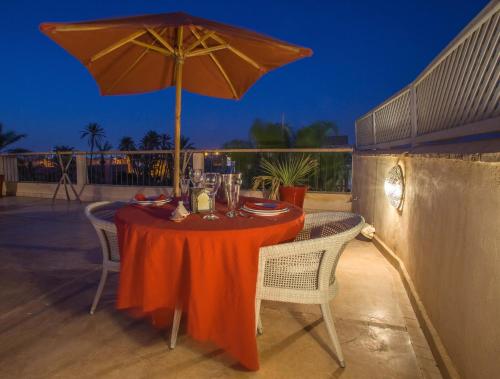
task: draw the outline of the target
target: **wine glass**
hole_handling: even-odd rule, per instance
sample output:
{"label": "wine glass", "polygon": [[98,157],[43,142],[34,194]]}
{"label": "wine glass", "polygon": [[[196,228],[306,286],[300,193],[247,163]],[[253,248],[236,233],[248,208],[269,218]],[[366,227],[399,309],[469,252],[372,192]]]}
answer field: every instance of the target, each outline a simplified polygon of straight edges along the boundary
{"label": "wine glass", "polygon": [[181,197],[184,205],[187,207],[189,206],[189,195],[190,179],[188,178],[181,178],[180,184],[181,190]]}
{"label": "wine glass", "polygon": [[203,184],[204,179],[204,175],[203,170],[199,169],[190,169],[190,171],[189,175],[194,187],[197,188],[201,187]]}
{"label": "wine glass", "polygon": [[203,219],[210,220],[215,220],[220,218],[214,214],[215,206],[215,196],[221,184],[221,175],[217,173],[205,173],[204,178],[204,187],[208,194],[210,198],[210,213],[204,216]]}
{"label": "wine glass", "polygon": [[231,174],[222,174],[222,181],[224,185],[225,192],[228,206],[228,211],[226,215],[230,218],[233,218],[237,216],[236,209],[238,205],[240,188],[242,181],[241,177],[241,173],[235,173]]}

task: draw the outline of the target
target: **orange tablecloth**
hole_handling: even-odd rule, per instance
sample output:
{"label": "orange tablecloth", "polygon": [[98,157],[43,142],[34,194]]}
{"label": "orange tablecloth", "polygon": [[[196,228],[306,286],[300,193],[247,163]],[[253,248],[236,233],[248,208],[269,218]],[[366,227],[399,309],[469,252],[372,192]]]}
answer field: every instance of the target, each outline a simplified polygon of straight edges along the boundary
{"label": "orange tablecloth", "polygon": [[206,222],[199,213],[191,215],[182,223],[174,223],[168,219],[174,207],[174,203],[160,208],[128,205],[118,210],[115,217],[118,233],[121,257],[120,280],[117,303],[117,309],[127,309],[137,316],[149,316],[156,327],[167,327],[171,322],[171,316],[176,304],[180,304],[187,317],[187,334],[200,341],[211,341],[235,358],[248,369],[255,370],[259,368],[255,329],[255,296],[259,248],[293,239],[303,226],[304,216],[302,209],[291,206],[290,212],[271,218],[262,217],[229,219],[220,211],[220,220]]}

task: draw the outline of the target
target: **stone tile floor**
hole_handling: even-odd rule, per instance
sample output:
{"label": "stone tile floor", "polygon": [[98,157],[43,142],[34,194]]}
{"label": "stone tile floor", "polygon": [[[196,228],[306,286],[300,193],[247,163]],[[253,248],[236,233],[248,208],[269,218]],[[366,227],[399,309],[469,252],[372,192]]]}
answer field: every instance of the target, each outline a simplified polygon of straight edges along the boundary
{"label": "stone tile floor", "polygon": [[96,314],[90,317],[88,310],[99,279],[100,248],[93,230],[84,217],[81,204],[43,199],[0,197],[0,378],[208,378],[231,377],[293,378],[441,378],[397,273],[371,243],[358,240],[350,242],[340,261],[337,275],[341,290],[331,304],[347,367],[342,369],[331,351],[330,344],[318,307],[267,302],[263,304],[262,317],[265,333],[258,337],[261,365],[259,372],[248,372],[217,348],[196,342],[181,332],[175,351],[167,349],[165,332],[155,331],[147,322],[133,319],[113,308],[117,276],[111,276]]}

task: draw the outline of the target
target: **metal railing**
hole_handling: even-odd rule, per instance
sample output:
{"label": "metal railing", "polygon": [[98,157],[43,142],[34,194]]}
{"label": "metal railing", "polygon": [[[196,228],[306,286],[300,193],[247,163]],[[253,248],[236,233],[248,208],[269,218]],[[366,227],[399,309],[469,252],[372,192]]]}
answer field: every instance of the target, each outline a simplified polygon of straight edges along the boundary
{"label": "metal railing", "polygon": [[494,0],[489,3],[467,26],[428,66],[412,83],[356,121],[356,147],[361,150],[374,149],[383,149],[500,131],[500,3]]}
{"label": "metal railing", "polygon": [[[194,164],[194,156],[197,155],[197,165],[201,164],[206,172],[225,172],[228,157],[235,162],[236,171],[243,173],[243,189],[251,189],[254,176],[261,175],[260,163],[262,158],[271,159],[281,159],[294,155],[310,155],[318,161],[318,167],[308,179],[307,183],[311,191],[326,192],[349,192],[351,187],[352,155],[352,147],[342,147],[338,148],[304,149],[224,149],[182,150],[181,155],[181,168],[185,176]],[[64,167],[71,161],[68,167],[68,174],[72,182],[77,184],[135,186],[172,186],[173,164],[173,150],[152,150],[150,151],[108,151],[91,153],[87,152],[59,152]],[[62,171],[57,154],[53,152],[37,153],[1,154],[0,159],[6,167],[10,167],[10,180],[22,182],[55,183],[61,179]]]}
{"label": "metal railing", "polygon": [[[11,155],[6,155],[6,162],[12,162],[10,165],[16,167],[17,171],[10,174],[10,181],[29,182],[37,182],[56,183],[60,181],[62,174],[61,161],[65,167],[69,163],[68,169],[67,173],[72,181],[76,183],[77,173],[76,162],[72,157],[72,152],[64,152],[60,153],[61,159],[60,161],[57,154],[53,152],[42,152],[40,153],[27,153]],[[69,161],[71,158],[71,163]]]}
{"label": "metal railing", "polygon": [[158,151],[130,151],[126,152],[114,151],[101,152],[92,154],[86,152],[87,184],[93,184],[127,185],[146,186],[171,186],[172,182],[171,178],[173,169],[173,155],[171,151]]}

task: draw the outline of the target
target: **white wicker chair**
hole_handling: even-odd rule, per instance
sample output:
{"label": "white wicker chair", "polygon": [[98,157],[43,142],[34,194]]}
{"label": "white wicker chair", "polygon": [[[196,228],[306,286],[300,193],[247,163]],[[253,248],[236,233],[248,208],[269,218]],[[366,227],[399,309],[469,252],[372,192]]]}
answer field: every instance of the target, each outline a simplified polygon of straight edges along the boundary
{"label": "white wicker chair", "polygon": [[90,314],[94,314],[96,308],[102,293],[107,277],[108,272],[120,272],[120,257],[116,227],[114,223],[114,214],[121,204],[104,201],[90,204],[85,209],[85,214],[92,224],[96,231],[101,245],[103,259],[102,264],[102,271],[100,281],[90,310]]}
{"label": "white wicker chair", "polygon": [[[353,213],[339,212],[325,212],[306,215],[304,228],[297,236],[293,242],[261,248],[259,255],[259,268],[257,280],[256,301],[256,310],[257,330],[261,335],[260,308],[261,300],[269,300],[309,304],[319,304],[336,353],[343,368],[345,364],[328,303],[335,295],[337,290],[337,282],[335,278],[335,272],[338,261],[343,250],[348,242],[358,235],[364,224],[364,218]],[[170,342],[170,349],[175,348],[182,312],[178,307],[175,311]]]}
{"label": "white wicker chair", "polygon": [[[102,272],[100,282],[90,310],[90,314],[94,314],[96,308],[102,293],[107,277],[108,272],[120,272],[120,255],[117,237],[117,230],[114,221],[114,215],[117,209],[124,205],[124,203],[118,202],[113,203],[104,201],[102,202],[92,203],[85,208],[85,214],[95,228],[100,241],[103,255]],[[170,345],[173,350],[175,346],[182,312],[180,308],[175,309],[174,326],[171,332]]]}
{"label": "white wicker chair", "polygon": [[346,367],[329,305],[330,300],[337,294],[337,282],[335,273],[338,261],[347,243],[358,235],[364,224],[364,220],[361,216],[350,213],[338,212],[325,212],[306,215],[304,228],[293,242],[261,248],[259,258],[259,265],[256,295],[256,309],[257,331],[262,334],[262,326],[260,318],[260,312],[261,300],[267,300],[307,304],[319,304],[330,337],[341,367]]}

